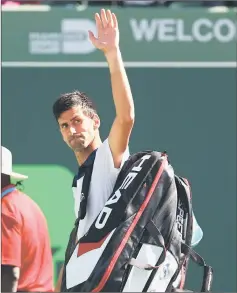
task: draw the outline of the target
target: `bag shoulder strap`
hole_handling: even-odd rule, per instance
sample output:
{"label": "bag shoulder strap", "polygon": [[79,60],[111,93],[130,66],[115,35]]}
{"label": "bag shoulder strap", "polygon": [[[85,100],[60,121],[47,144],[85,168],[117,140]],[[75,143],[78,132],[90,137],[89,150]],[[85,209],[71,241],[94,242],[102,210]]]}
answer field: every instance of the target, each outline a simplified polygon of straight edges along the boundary
{"label": "bag shoulder strap", "polygon": [[[66,266],[79,242],[79,240],[77,240],[77,232],[79,225],[80,220],[85,218],[86,213],[87,199],[88,201],[89,192],[91,177],[93,169],[94,161],[94,157],[90,162],[83,166],[81,170],[80,171],[84,173],[83,183],[82,184],[81,197],[80,208],[79,206],[78,216],[75,222],[74,227],[71,232],[65,254],[65,263],[63,271],[63,275],[62,279],[61,290],[62,292],[66,292]],[[73,182],[73,186],[75,187],[76,186],[77,176],[75,176]]]}
{"label": "bag shoulder strap", "polygon": [[185,237],[185,242],[189,247],[191,244],[192,237],[193,231],[193,224],[192,215],[193,217],[192,202],[191,189],[187,179],[186,179],[175,174],[175,180],[178,196],[178,203],[180,202],[183,204],[188,215],[188,219],[187,219],[185,231],[185,235],[181,235]]}
{"label": "bag shoulder strap", "polygon": [[90,184],[91,180],[92,172],[94,163],[94,159],[92,163],[84,167],[85,168],[84,173],[85,174],[83,180],[81,194],[80,203],[80,207],[78,213],[78,218],[79,220],[84,219],[86,214],[86,210],[89,193]]}
{"label": "bag shoulder strap", "polygon": [[75,222],[75,226],[76,230],[78,229],[80,220],[82,220],[84,219],[86,215],[86,211],[89,193],[90,184],[91,180],[92,170],[93,172],[94,159],[93,162],[92,162],[86,166],[83,167],[84,176],[82,186],[80,199],[80,203],[78,212],[78,216]]}

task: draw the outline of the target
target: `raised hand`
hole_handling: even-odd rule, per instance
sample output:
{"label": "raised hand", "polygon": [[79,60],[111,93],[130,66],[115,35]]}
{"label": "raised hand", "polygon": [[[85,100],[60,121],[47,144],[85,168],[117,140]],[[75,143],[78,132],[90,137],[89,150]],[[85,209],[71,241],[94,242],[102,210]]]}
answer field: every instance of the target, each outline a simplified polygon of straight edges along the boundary
{"label": "raised hand", "polygon": [[89,33],[89,37],[94,46],[98,49],[106,53],[114,49],[118,49],[119,45],[119,35],[118,24],[117,20],[116,15],[109,10],[105,11],[105,9],[101,9],[101,11],[100,16],[97,12],[95,15],[95,18],[97,30],[97,38],[90,30]]}

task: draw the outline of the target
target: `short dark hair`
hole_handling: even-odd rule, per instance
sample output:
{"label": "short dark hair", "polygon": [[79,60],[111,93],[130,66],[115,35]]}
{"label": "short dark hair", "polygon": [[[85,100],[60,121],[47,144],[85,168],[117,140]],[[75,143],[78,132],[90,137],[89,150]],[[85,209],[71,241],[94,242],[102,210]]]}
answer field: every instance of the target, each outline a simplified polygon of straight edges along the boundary
{"label": "short dark hair", "polygon": [[56,101],[53,106],[53,113],[57,121],[58,119],[62,113],[72,108],[73,107],[80,106],[84,112],[92,117],[96,114],[97,114],[97,111],[94,104],[91,100],[85,93],[78,91],[74,91],[74,92],[62,94]]}

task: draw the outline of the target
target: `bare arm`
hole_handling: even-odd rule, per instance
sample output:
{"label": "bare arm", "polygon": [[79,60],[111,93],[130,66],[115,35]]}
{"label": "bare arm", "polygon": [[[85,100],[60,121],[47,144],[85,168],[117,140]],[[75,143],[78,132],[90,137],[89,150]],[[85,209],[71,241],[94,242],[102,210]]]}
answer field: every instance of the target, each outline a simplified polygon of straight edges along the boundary
{"label": "bare arm", "polygon": [[4,292],[17,292],[18,281],[19,279],[20,274],[20,270],[19,267],[12,266],[8,265],[1,265],[1,291]]}
{"label": "bare arm", "polygon": [[110,72],[113,97],[116,111],[116,116],[109,135],[109,143],[113,157],[115,167],[120,167],[123,155],[128,145],[131,132],[133,127],[135,115],[133,99],[129,83],[119,48],[119,33],[116,15],[107,10],[107,12],[102,8],[100,16],[97,12],[95,16],[96,24],[98,32],[98,38],[95,37],[92,32],[88,32],[92,42],[97,48],[103,51],[107,60]]}
{"label": "bare arm", "polygon": [[108,63],[111,77],[111,81],[113,96],[116,112],[116,116],[111,129],[109,136],[109,143],[113,157],[115,167],[120,167],[123,155],[128,145],[130,136],[134,122],[135,114],[134,109],[134,105],[129,83],[123,63],[120,51],[118,50],[107,52],[106,56]]}

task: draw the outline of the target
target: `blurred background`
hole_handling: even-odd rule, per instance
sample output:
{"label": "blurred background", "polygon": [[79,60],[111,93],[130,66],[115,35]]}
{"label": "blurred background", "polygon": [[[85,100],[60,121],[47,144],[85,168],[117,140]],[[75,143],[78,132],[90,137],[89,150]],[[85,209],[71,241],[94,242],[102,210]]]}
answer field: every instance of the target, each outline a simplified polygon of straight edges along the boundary
{"label": "blurred background", "polygon": [[[214,269],[213,291],[224,292],[236,292],[236,105],[236,1],[157,1],[153,0],[123,1],[7,1],[2,2],[2,144],[13,152],[14,171],[29,175],[29,179],[24,182],[24,191],[36,201],[45,213],[49,226],[56,279],[64,257],[64,253],[70,231],[74,222],[73,198],[71,189],[72,179],[78,168],[74,155],[63,142],[52,113],[52,105],[60,94],[77,89],[86,92],[94,101],[102,118],[101,133],[104,140],[107,136],[115,114],[112,97],[109,74],[103,54],[95,50],[88,40],[87,30],[95,31],[94,13],[99,11],[101,7],[110,7],[117,15],[120,28],[120,45],[133,93],[136,109],[136,121],[130,144],[130,152],[134,152],[149,149],[168,152],[169,158],[177,174],[187,177],[191,181],[195,215],[204,232],[204,238],[196,249]],[[203,270],[191,265],[188,274],[188,288],[199,291]]]}

